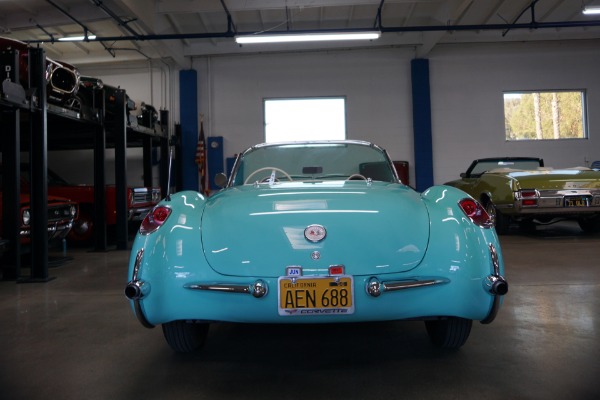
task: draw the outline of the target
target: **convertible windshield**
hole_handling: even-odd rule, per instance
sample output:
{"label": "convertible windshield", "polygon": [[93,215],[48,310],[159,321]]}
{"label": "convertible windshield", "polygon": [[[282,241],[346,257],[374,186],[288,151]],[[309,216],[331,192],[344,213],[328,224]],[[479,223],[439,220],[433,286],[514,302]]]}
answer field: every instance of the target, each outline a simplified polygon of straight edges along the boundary
{"label": "convertible windshield", "polygon": [[474,166],[470,172],[470,175],[480,175],[487,171],[491,171],[497,169],[529,170],[535,170],[541,166],[539,159],[516,159],[514,160],[481,160]]}
{"label": "convertible windshield", "polygon": [[278,144],[258,146],[247,151],[239,159],[234,172],[233,185],[252,184],[256,182],[273,183],[283,181],[362,180],[370,179],[374,181],[396,182],[396,178],[386,154],[380,148],[361,142],[312,142],[310,143]]}

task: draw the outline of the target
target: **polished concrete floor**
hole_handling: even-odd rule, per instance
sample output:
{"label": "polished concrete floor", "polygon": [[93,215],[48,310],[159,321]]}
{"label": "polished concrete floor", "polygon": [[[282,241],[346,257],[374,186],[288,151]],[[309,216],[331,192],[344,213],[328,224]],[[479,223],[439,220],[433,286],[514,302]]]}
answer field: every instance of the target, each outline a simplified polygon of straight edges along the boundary
{"label": "polished concrete floor", "polygon": [[213,324],[204,350],[200,354],[182,355],[173,353],[164,341],[160,328],[150,330],[142,327],[134,317],[123,294],[129,252],[116,250],[102,254],[69,248],[72,261],[50,269],[51,281],[44,283],[0,282],[0,399],[262,399],[556,399],[585,400],[600,399],[600,236],[584,236],[575,225],[564,223],[550,226],[528,235],[516,233],[501,237],[510,289],[497,319],[490,325],[475,323],[469,340],[460,351],[441,351],[431,347],[422,322],[404,322],[319,326],[274,326],[223,324]]}

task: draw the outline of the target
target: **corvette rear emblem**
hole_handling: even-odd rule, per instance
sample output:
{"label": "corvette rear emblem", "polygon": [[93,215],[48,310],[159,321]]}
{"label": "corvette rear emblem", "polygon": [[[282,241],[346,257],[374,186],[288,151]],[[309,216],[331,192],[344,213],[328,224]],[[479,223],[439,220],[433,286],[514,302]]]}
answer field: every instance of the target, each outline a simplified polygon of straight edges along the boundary
{"label": "corvette rear emblem", "polygon": [[320,241],[324,239],[325,238],[327,233],[325,228],[323,226],[314,224],[313,225],[309,225],[304,231],[304,235],[306,239],[310,241],[315,243]]}

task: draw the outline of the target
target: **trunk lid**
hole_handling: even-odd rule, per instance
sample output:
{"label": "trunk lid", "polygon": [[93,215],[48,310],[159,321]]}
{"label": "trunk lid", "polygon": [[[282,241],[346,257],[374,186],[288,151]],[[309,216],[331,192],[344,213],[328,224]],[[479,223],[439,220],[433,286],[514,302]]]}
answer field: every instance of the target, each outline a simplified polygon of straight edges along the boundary
{"label": "trunk lid", "polygon": [[[304,275],[325,275],[330,265],[344,265],[347,274],[358,275],[393,273],[410,270],[419,264],[425,254],[429,237],[429,217],[418,193],[403,185],[375,182],[368,186],[366,182],[329,182],[319,183],[285,183],[274,185],[247,185],[230,188],[208,199],[202,222],[202,239],[205,256],[212,268],[220,274],[236,276],[273,277],[284,275],[287,266],[302,266]],[[326,229],[326,237],[317,243],[305,239],[305,229],[312,225],[319,225]]]}
{"label": "trunk lid", "polygon": [[543,169],[532,171],[527,171],[511,172],[506,175],[518,181],[521,189],[555,190],[568,189],[583,189],[600,188],[600,172],[584,168],[574,168],[570,169]]}

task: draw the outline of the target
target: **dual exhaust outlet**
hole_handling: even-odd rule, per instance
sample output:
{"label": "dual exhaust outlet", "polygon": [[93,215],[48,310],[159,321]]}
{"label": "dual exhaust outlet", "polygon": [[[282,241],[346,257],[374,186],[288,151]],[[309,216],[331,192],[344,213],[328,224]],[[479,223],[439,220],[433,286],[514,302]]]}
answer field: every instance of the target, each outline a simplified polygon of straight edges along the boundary
{"label": "dual exhaust outlet", "polygon": [[132,279],[127,285],[125,289],[125,296],[130,300],[139,300],[149,293],[150,289],[150,284],[140,280],[133,281]]}

